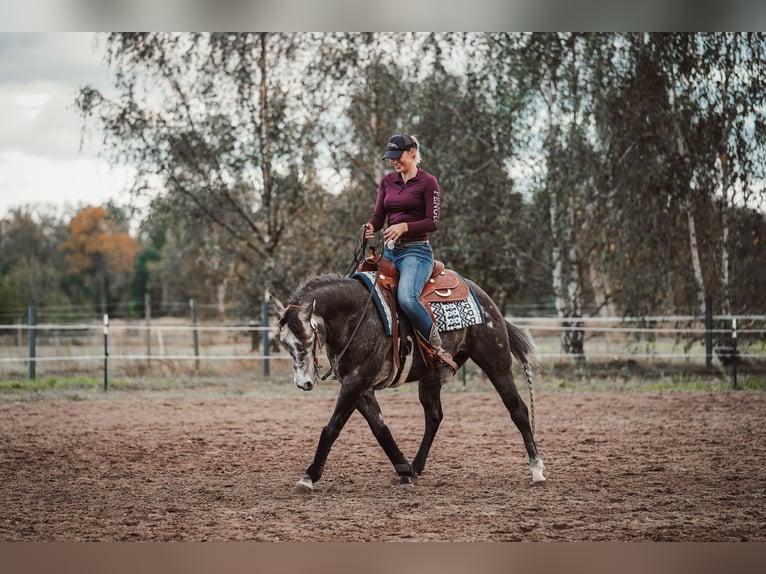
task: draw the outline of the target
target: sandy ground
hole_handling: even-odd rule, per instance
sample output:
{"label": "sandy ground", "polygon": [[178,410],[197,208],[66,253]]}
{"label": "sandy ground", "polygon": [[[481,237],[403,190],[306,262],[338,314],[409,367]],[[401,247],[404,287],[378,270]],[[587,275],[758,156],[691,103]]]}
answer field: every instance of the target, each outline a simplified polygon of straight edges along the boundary
{"label": "sandy ground", "polygon": [[[766,392],[576,392],[539,393],[537,399],[537,441],[549,481],[533,487],[521,438],[496,394],[489,392],[444,393],[444,418],[425,472],[411,492],[395,487],[393,469],[362,419],[355,413],[333,448],[322,479],[313,495],[294,495],[291,490],[311,461],[319,433],[334,406],[333,392],[303,393],[296,390],[280,396],[248,395],[238,397],[195,394],[172,396],[123,393],[85,400],[49,400],[0,404],[0,541],[567,541],[765,541],[766,533]],[[414,457],[422,430],[422,413],[415,392],[395,390],[378,393],[386,420],[406,455]]]}

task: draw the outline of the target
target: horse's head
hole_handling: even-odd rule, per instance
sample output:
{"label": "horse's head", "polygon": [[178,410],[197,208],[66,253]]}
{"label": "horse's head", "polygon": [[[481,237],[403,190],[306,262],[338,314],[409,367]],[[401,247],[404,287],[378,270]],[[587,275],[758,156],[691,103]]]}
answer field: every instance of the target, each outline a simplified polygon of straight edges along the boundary
{"label": "horse's head", "polygon": [[288,351],[292,359],[293,366],[294,384],[302,390],[308,391],[313,388],[316,377],[316,353],[319,343],[315,319],[313,318],[314,304],[306,306],[290,305],[286,307],[277,299],[273,297],[270,299],[272,308],[279,314],[279,339]]}

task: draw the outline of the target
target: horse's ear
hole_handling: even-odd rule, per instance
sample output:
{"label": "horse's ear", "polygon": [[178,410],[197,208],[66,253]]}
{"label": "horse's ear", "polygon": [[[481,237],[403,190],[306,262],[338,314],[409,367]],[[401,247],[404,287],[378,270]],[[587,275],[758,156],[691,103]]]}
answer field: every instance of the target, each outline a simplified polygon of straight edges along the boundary
{"label": "horse's ear", "polygon": [[281,302],[276,297],[272,296],[270,298],[270,305],[272,308],[278,315],[280,317],[284,314],[285,308]]}

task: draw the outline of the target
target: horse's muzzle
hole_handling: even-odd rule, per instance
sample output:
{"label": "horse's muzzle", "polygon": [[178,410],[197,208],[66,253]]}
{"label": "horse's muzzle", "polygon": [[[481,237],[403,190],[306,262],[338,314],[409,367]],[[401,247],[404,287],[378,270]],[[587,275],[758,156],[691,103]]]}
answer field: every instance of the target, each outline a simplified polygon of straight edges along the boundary
{"label": "horse's muzzle", "polygon": [[309,380],[302,382],[298,382],[296,379],[295,383],[296,387],[304,391],[310,391],[312,390],[314,386],[314,382],[310,380]]}

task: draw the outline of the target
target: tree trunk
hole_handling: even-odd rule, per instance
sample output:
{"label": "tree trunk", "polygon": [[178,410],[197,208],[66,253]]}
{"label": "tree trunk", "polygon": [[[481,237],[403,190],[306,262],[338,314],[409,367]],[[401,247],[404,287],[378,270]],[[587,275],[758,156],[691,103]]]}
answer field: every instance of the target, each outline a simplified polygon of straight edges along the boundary
{"label": "tree trunk", "polygon": [[687,197],[686,205],[687,219],[689,235],[690,251],[695,281],[697,288],[697,294],[698,310],[704,317],[705,309],[705,287],[698,247],[696,225],[692,207],[692,203]]}
{"label": "tree trunk", "polygon": [[561,348],[564,353],[576,355],[578,362],[584,360],[584,336],[582,318],[580,263],[580,252],[577,245],[575,207],[576,192],[568,193],[564,192],[570,184],[560,173],[555,173],[556,167],[562,160],[555,156],[561,152],[557,143],[554,115],[557,107],[555,102],[558,91],[555,72],[551,71],[548,80],[548,92],[546,100],[548,105],[547,143],[548,167],[547,185],[550,195],[550,219],[553,238],[553,284],[556,308],[561,322]]}
{"label": "tree trunk", "polygon": [[731,70],[734,64],[729,45],[726,41],[724,58],[726,62],[724,69],[724,80],[721,88],[722,112],[723,120],[725,124],[724,135],[721,142],[721,150],[716,162],[718,169],[721,188],[720,192],[721,200],[720,220],[721,230],[720,256],[721,262],[719,278],[720,286],[721,310],[723,314],[729,314],[731,309],[730,302],[730,276],[730,255],[728,246],[729,230],[729,209],[730,171],[728,159],[728,151],[727,136],[730,132],[729,119],[729,86]]}
{"label": "tree trunk", "polygon": [[[705,311],[705,300],[706,292],[699,251],[696,226],[694,215],[691,182],[688,182],[685,191],[684,207],[686,211],[691,260],[697,292],[696,296],[699,313],[704,317]],[[679,112],[677,108],[678,95],[673,87],[670,87],[670,99],[673,129],[675,133],[677,150],[683,164],[688,163],[688,149],[684,135],[679,122]],[[679,83],[674,74],[670,74],[674,84]]]}

